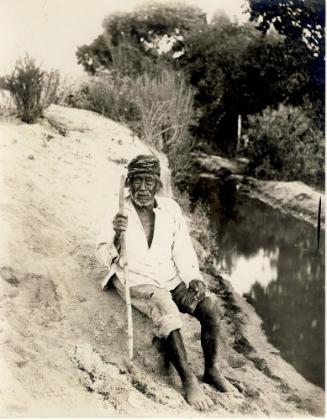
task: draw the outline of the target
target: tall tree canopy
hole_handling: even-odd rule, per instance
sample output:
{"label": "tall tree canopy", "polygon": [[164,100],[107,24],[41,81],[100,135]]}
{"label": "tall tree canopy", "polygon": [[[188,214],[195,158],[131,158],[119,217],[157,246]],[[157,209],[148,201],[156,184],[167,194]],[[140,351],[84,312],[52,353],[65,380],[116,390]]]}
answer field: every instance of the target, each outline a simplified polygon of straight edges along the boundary
{"label": "tall tree canopy", "polygon": [[323,57],[325,46],[325,0],[248,0],[249,6],[250,20],[257,22],[257,28],[266,33],[272,25],[279,33],[284,35],[290,40],[305,43],[313,55],[317,56],[321,54]]}
{"label": "tall tree canopy", "polygon": [[269,105],[276,105],[281,102],[296,102],[302,99],[306,86],[306,76],[298,71],[306,59],[301,48],[290,53],[282,37],[275,33],[262,36],[251,24],[241,25],[224,20],[215,22],[209,25],[204,25],[186,36],[183,43],[184,53],[175,61],[188,75],[190,83],[196,87],[196,104],[201,111],[201,116],[196,131],[197,137],[202,137],[217,144],[221,151],[231,155],[235,151],[237,136],[237,118],[239,114],[244,115],[256,113],[262,110]]}
{"label": "tall tree canopy", "polygon": [[[108,16],[103,22],[103,33],[90,44],[79,47],[77,53],[78,61],[91,75],[102,69],[115,69],[120,75],[134,77],[142,74],[173,67],[185,76],[195,90],[195,105],[199,123],[194,127],[195,137],[215,143],[226,155],[233,155],[236,147],[237,129],[237,119],[239,114],[244,116],[262,111],[266,106],[276,106],[280,103],[295,105],[306,104],[322,128],[324,119],[324,20],[322,0],[248,0],[252,23],[238,24],[219,14],[208,24],[205,14],[198,8],[177,3],[155,3],[144,6],[131,13],[119,13]],[[268,31],[271,26],[275,27],[276,31]]]}
{"label": "tall tree canopy", "polygon": [[285,37],[285,41],[288,46],[288,54],[302,49],[305,59],[298,71],[307,77],[307,82],[306,95],[314,112],[314,117],[318,125],[324,129],[325,73],[325,0],[248,0],[250,16],[250,19],[257,24],[257,28],[265,34],[272,26]]}
{"label": "tall tree canopy", "polygon": [[88,73],[94,74],[98,70],[102,68],[110,68],[118,54],[125,54],[132,64],[130,68],[136,73],[142,73],[145,69],[149,69],[153,63],[162,58],[160,54],[177,40],[182,38],[184,34],[200,23],[206,23],[206,15],[199,8],[179,3],[162,3],[154,2],[141,7],[130,13],[116,13],[109,16],[103,21],[103,33],[90,44],[79,47],[76,54],[78,61]]}

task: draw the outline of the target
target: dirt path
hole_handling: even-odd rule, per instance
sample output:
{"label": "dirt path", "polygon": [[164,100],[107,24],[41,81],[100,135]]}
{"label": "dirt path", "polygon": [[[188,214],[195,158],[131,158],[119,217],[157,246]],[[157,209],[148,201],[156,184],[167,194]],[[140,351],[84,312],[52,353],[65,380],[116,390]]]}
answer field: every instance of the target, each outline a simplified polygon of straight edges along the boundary
{"label": "dirt path", "polygon": [[[0,416],[73,416],[77,417],[122,415],[127,416],[200,416],[182,398],[180,384],[175,374],[164,370],[161,355],[151,338],[149,322],[138,313],[134,311],[136,368],[134,376],[130,376],[124,368],[126,341],[125,332],[126,326],[124,305],[114,292],[103,293],[99,287],[105,271],[98,266],[94,258],[94,246],[99,227],[109,206],[116,205],[120,175],[125,164],[138,153],[146,153],[147,149],[123,127],[111,121],[86,111],[52,107],[48,114],[62,122],[67,136],[60,135],[56,129],[45,121],[31,126],[12,120],[2,120],[0,128],[0,162],[2,174],[0,188],[0,215],[4,222],[1,236],[0,275],[0,370]],[[234,317],[235,305],[243,305],[242,301],[234,301],[231,294],[220,301],[221,308],[232,315],[222,323],[222,363],[226,373],[240,390],[230,394],[219,394],[205,384],[200,385],[216,403],[214,409],[205,415],[288,415],[321,413],[323,408],[323,392],[306,382],[290,367],[273,353],[273,349],[258,332],[261,326],[256,316],[244,305],[244,318]],[[231,349],[235,345],[234,322],[236,318],[241,322],[252,316],[246,335],[267,353],[268,366],[272,365],[292,382],[292,387],[283,379],[270,377],[261,362],[256,360],[256,352],[241,348]],[[186,316],[186,327],[183,333],[188,343],[190,356],[197,375],[201,375],[202,363],[200,358],[199,327]],[[239,329],[238,344],[245,340]]]}

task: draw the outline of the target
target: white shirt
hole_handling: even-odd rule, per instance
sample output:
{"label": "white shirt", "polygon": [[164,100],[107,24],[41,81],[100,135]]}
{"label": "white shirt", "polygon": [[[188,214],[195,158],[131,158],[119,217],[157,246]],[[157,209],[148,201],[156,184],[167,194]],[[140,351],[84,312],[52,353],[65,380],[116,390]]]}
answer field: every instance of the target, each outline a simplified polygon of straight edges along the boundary
{"label": "white shirt", "polygon": [[[129,285],[132,286],[144,284],[149,284],[172,291],[183,280],[187,285],[193,279],[203,280],[199,270],[198,262],[187,227],[179,206],[173,199],[160,197],[156,197],[156,207],[153,208],[155,215],[154,233],[151,245],[149,248],[144,230],[136,210],[129,195],[125,200],[125,213],[128,217],[128,223],[125,235],[127,259],[128,263]],[[110,269],[102,284],[103,289],[114,274],[124,283],[123,269],[119,261],[119,255],[113,243],[115,234],[112,223],[117,210],[108,215],[105,229],[100,233],[96,249],[97,260]]]}

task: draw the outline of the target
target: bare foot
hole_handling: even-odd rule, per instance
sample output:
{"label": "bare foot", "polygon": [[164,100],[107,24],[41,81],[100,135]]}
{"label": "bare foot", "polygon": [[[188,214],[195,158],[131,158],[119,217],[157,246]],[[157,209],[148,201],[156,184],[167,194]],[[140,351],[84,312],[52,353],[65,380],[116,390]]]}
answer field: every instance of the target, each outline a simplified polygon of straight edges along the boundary
{"label": "bare foot", "polygon": [[219,372],[217,368],[213,367],[214,368],[209,369],[205,372],[203,377],[203,381],[215,387],[221,392],[230,392],[235,391],[235,389]]}
{"label": "bare foot", "polygon": [[202,390],[195,376],[183,382],[183,386],[185,391],[185,397],[188,403],[195,408],[199,410],[207,410],[213,405],[213,401],[207,396],[205,394]]}

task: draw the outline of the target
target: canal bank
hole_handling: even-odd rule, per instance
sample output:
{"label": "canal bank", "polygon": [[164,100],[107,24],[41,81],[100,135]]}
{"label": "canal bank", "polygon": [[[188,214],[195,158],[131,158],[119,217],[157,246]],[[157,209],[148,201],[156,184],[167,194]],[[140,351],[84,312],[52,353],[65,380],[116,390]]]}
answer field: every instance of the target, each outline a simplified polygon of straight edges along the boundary
{"label": "canal bank", "polygon": [[191,175],[187,181],[191,186],[191,190],[195,188],[200,191],[203,183],[208,183],[213,189],[220,188],[221,193],[232,195],[236,190],[250,197],[255,198],[284,213],[289,214],[298,219],[316,226],[319,203],[321,197],[321,228],[324,229],[325,225],[325,192],[317,190],[299,181],[286,182],[276,181],[259,180],[249,176],[243,175],[246,167],[246,162],[242,159],[234,161],[218,156],[208,155],[204,153],[192,153],[192,167],[189,172]]}
{"label": "canal bank", "polygon": [[[134,374],[127,373],[125,362],[128,356],[126,326],[126,306],[114,290],[101,291],[101,282],[108,272],[95,261],[94,246],[104,213],[118,208],[118,194],[120,175],[126,172],[126,162],[139,153],[150,153],[141,142],[124,127],[92,112],[52,105],[46,113],[67,128],[65,136],[43,120],[34,125],[23,124],[14,119],[3,120],[0,128],[2,143],[1,163],[5,190],[1,197],[0,213],[8,234],[0,237],[5,241],[1,255],[0,344],[3,357],[1,361],[0,412],[5,417],[25,416],[34,417],[131,417],[139,416],[152,417],[284,417],[323,416],[325,396],[321,388],[310,383],[282,358],[276,348],[268,342],[261,328],[262,322],[252,307],[209,265],[203,270],[210,289],[216,294],[215,302],[220,318],[219,366],[222,373],[236,388],[232,393],[220,393],[202,381],[203,360],[199,322],[184,313],[182,332],[190,362],[204,393],[215,402],[211,410],[203,413],[195,410],[184,401],[180,379],[173,369],[167,370],[152,333],[153,324],[137,310],[133,310],[134,340]],[[196,222],[203,228],[200,217]]]}

